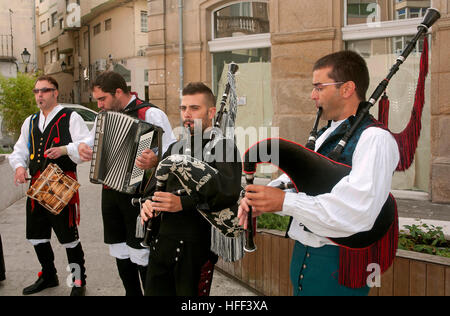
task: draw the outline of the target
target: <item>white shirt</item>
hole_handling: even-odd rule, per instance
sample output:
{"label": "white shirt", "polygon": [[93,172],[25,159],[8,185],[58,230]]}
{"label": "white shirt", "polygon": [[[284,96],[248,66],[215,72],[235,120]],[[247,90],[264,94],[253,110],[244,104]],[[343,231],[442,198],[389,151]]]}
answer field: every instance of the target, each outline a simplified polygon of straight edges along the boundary
{"label": "white shirt", "polygon": [[[24,122],[21,128],[21,134],[16,144],[15,144],[13,153],[8,157],[10,165],[14,170],[20,167],[27,168],[29,164],[30,152],[28,148],[30,120],[32,116],[29,116]],[[79,141],[87,137],[89,133],[89,131],[82,117],[77,112],[72,112],[69,122],[69,131],[73,142]],[[39,115],[38,128],[43,133],[48,125],[63,108],[61,105],[58,105],[45,117],[41,110]],[[82,162],[79,156],[77,148],[72,142],[67,147],[69,157],[74,163],[78,164]]]}
{"label": "white shirt", "polygon": [[[302,193],[287,192],[285,198],[282,211],[277,214],[284,216],[293,216],[293,222],[288,233],[289,237],[300,242],[305,245],[317,248],[326,245],[335,245],[327,237],[337,238],[350,236],[356,233],[371,230],[376,219],[389,194],[393,174],[399,162],[399,155],[398,146],[392,135],[387,131],[380,128],[370,127],[362,133],[353,155],[351,172],[333,187],[331,192],[313,197]],[[317,139],[316,151],[326,139],[343,121],[335,122]],[[288,175],[283,175],[268,185],[276,186],[282,182],[290,182]],[[304,230],[305,225],[312,233]]]}
{"label": "white shirt", "polygon": [[[171,125],[166,114],[159,109],[152,107],[146,111],[145,116],[145,122],[161,127],[164,131],[162,139],[162,145],[163,155],[167,149],[168,149],[169,145],[176,141],[176,139],[172,130]],[[92,128],[87,138],[77,143],[77,148],[79,143],[83,142],[92,148],[94,144],[95,136],[95,128]],[[133,95],[132,96],[127,106],[135,100],[137,96]],[[96,126],[96,119],[94,126]]]}

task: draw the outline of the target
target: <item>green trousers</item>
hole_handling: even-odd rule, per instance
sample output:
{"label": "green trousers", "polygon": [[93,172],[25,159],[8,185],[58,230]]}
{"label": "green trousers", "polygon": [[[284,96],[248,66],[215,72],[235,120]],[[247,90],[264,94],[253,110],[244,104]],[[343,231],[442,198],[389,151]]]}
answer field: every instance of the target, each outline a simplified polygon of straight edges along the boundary
{"label": "green trousers", "polygon": [[293,252],[290,268],[290,276],[294,292],[294,296],[367,296],[369,292],[370,288],[366,286],[359,289],[353,289],[343,286],[338,283],[339,264],[339,247],[329,245],[318,248],[307,247],[296,241]]}

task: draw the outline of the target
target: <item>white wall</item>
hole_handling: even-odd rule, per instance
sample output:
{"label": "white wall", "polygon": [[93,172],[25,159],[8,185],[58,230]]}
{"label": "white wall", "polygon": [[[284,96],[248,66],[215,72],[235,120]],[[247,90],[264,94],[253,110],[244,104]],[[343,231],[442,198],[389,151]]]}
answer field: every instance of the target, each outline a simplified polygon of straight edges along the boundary
{"label": "white wall", "polygon": [[17,187],[13,184],[14,178],[14,172],[10,166],[7,159],[7,155],[0,155],[0,173],[2,176],[2,181],[0,181],[0,211],[1,211],[8,207],[17,201],[25,196],[26,189],[26,185],[21,185]]}

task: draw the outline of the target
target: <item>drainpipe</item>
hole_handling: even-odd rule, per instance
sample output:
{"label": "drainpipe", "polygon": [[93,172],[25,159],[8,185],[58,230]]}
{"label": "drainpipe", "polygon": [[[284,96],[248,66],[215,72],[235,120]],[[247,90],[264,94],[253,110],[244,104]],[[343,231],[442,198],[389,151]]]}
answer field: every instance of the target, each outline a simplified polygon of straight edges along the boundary
{"label": "drainpipe", "polygon": [[[182,95],[182,91],[184,87],[184,59],[183,46],[184,48],[183,39],[183,0],[179,0],[178,2],[179,14],[179,51],[180,67],[179,71],[180,81],[180,88],[179,92],[180,98],[180,102],[181,104]],[[183,122],[180,114],[180,126],[183,126]]]}
{"label": "drainpipe", "polygon": [[[89,87],[89,89],[92,81],[92,79],[93,73],[91,67],[91,37],[90,28],[90,24],[87,25],[88,31],[88,63]],[[89,92],[89,99],[88,97],[89,103],[93,100],[92,99],[91,94]],[[81,90],[81,87],[80,88]]]}
{"label": "drainpipe", "polygon": [[183,40],[183,0],[179,0],[179,6],[178,4],[179,12],[179,50],[180,68],[179,72],[180,78],[180,99],[181,101],[182,91],[184,87],[184,58],[183,45],[184,47]]}

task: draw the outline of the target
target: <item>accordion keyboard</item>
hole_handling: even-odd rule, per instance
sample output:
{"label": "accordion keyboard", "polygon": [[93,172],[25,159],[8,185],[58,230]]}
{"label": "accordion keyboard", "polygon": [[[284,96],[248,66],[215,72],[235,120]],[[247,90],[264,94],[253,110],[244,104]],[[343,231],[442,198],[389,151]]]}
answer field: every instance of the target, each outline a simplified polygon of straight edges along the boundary
{"label": "accordion keyboard", "polygon": [[[150,148],[152,142],[154,131],[152,131],[146,134],[145,134],[140,137],[139,144],[137,152],[136,157],[139,157],[145,149]],[[134,164],[133,170],[131,175],[130,184],[131,185],[141,182],[144,175],[144,170],[140,169],[135,165]]]}

